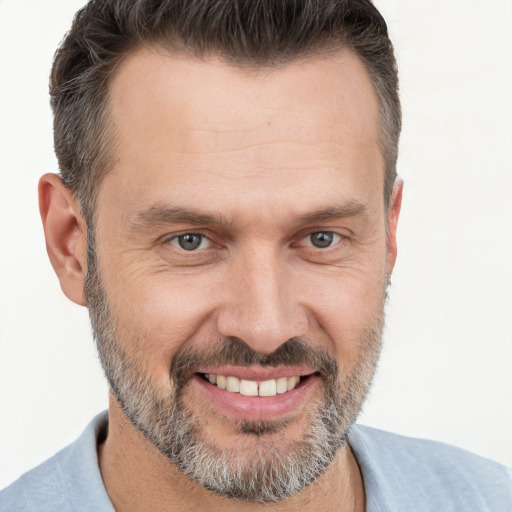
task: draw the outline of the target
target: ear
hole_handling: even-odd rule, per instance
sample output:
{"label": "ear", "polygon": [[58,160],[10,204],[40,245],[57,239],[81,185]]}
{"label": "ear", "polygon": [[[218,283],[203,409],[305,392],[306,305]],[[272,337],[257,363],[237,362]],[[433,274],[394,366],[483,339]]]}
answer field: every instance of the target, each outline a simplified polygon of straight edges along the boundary
{"label": "ear", "polygon": [[63,183],[60,177],[55,174],[46,174],[39,180],[39,206],[45,234],[47,251],[52,265],[59,279],[61,288],[66,296],[72,301],[85,307],[86,303],[84,291],[84,278],[87,271],[87,230],[85,221],[80,211],[74,195]]}
{"label": "ear", "polygon": [[386,264],[388,276],[391,276],[395,263],[397,255],[397,241],[396,237],[397,231],[397,226],[402,203],[403,181],[397,177],[394,184],[392,193],[389,201],[387,213],[388,218],[387,223],[387,229],[388,233],[387,242],[387,255]]}

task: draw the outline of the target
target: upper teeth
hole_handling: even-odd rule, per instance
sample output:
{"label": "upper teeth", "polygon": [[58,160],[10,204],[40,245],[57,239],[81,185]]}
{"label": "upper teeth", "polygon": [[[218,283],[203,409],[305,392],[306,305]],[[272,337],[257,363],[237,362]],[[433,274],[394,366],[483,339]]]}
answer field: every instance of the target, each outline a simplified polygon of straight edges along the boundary
{"label": "upper teeth", "polygon": [[232,392],[236,392],[246,396],[262,396],[266,397],[284,393],[295,388],[300,381],[300,376],[286,377],[282,377],[277,379],[273,379],[260,382],[251,380],[239,379],[237,377],[212,374],[206,374],[205,376],[211,384],[215,384],[220,388]]}

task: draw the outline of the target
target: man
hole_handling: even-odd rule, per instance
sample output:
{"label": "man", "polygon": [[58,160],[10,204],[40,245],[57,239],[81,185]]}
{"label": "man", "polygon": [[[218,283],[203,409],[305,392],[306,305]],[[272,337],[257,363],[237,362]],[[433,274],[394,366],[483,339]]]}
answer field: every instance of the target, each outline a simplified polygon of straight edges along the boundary
{"label": "man", "polygon": [[52,103],[55,115],[55,144],[62,176],[44,175],[40,183],[40,202],[49,255],[67,297],[89,309],[100,357],[111,388],[109,414],[96,419],[77,442],[11,486],[1,495],[2,510],[510,510],[511,482],[503,467],[452,448],[353,426],[372,379],[380,349],[386,288],[396,259],[396,230],[403,189],[395,170],[400,121],[395,64],[384,21],[369,1],[138,1],[92,1],[79,15],[57,54],[52,74]]}

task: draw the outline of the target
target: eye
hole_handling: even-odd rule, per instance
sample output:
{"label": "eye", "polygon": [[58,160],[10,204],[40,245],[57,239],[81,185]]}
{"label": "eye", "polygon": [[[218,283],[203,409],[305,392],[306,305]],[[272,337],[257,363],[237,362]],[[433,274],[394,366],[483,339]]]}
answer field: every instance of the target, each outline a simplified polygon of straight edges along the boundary
{"label": "eye", "polygon": [[320,231],[309,234],[305,239],[305,245],[309,245],[321,249],[329,247],[334,244],[341,240],[341,236],[333,232],[329,231]]}
{"label": "eye", "polygon": [[194,251],[198,249],[203,249],[209,246],[209,240],[203,235],[195,233],[187,233],[173,237],[170,241],[173,245],[177,246],[182,249],[188,251]]}

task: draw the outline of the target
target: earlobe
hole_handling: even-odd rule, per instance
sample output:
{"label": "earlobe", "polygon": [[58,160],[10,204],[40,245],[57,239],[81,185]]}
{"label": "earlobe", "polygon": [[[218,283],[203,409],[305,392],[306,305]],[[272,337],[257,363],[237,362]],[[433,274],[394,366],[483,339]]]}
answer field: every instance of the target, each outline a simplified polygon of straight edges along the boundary
{"label": "earlobe", "polygon": [[59,176],[55,174],[45,174],[39,181],[39,206],[44,229],[47,251],[52,265],[59,279],[62,290],[70,300],[80,305],[86,305],[84,290],[84,278],[86,271],[87,230],[85,221],[80,211],[74,195],[63,183]]}
{"label": "earlobe", "polygon": [[387,240],[387,273],[389,277],[393,270],[396,261],[397,253],[397,227],[402,203],[403,181],[398,177],[395,182],[388,206],[387,215],[387,229],[388,233]]}

